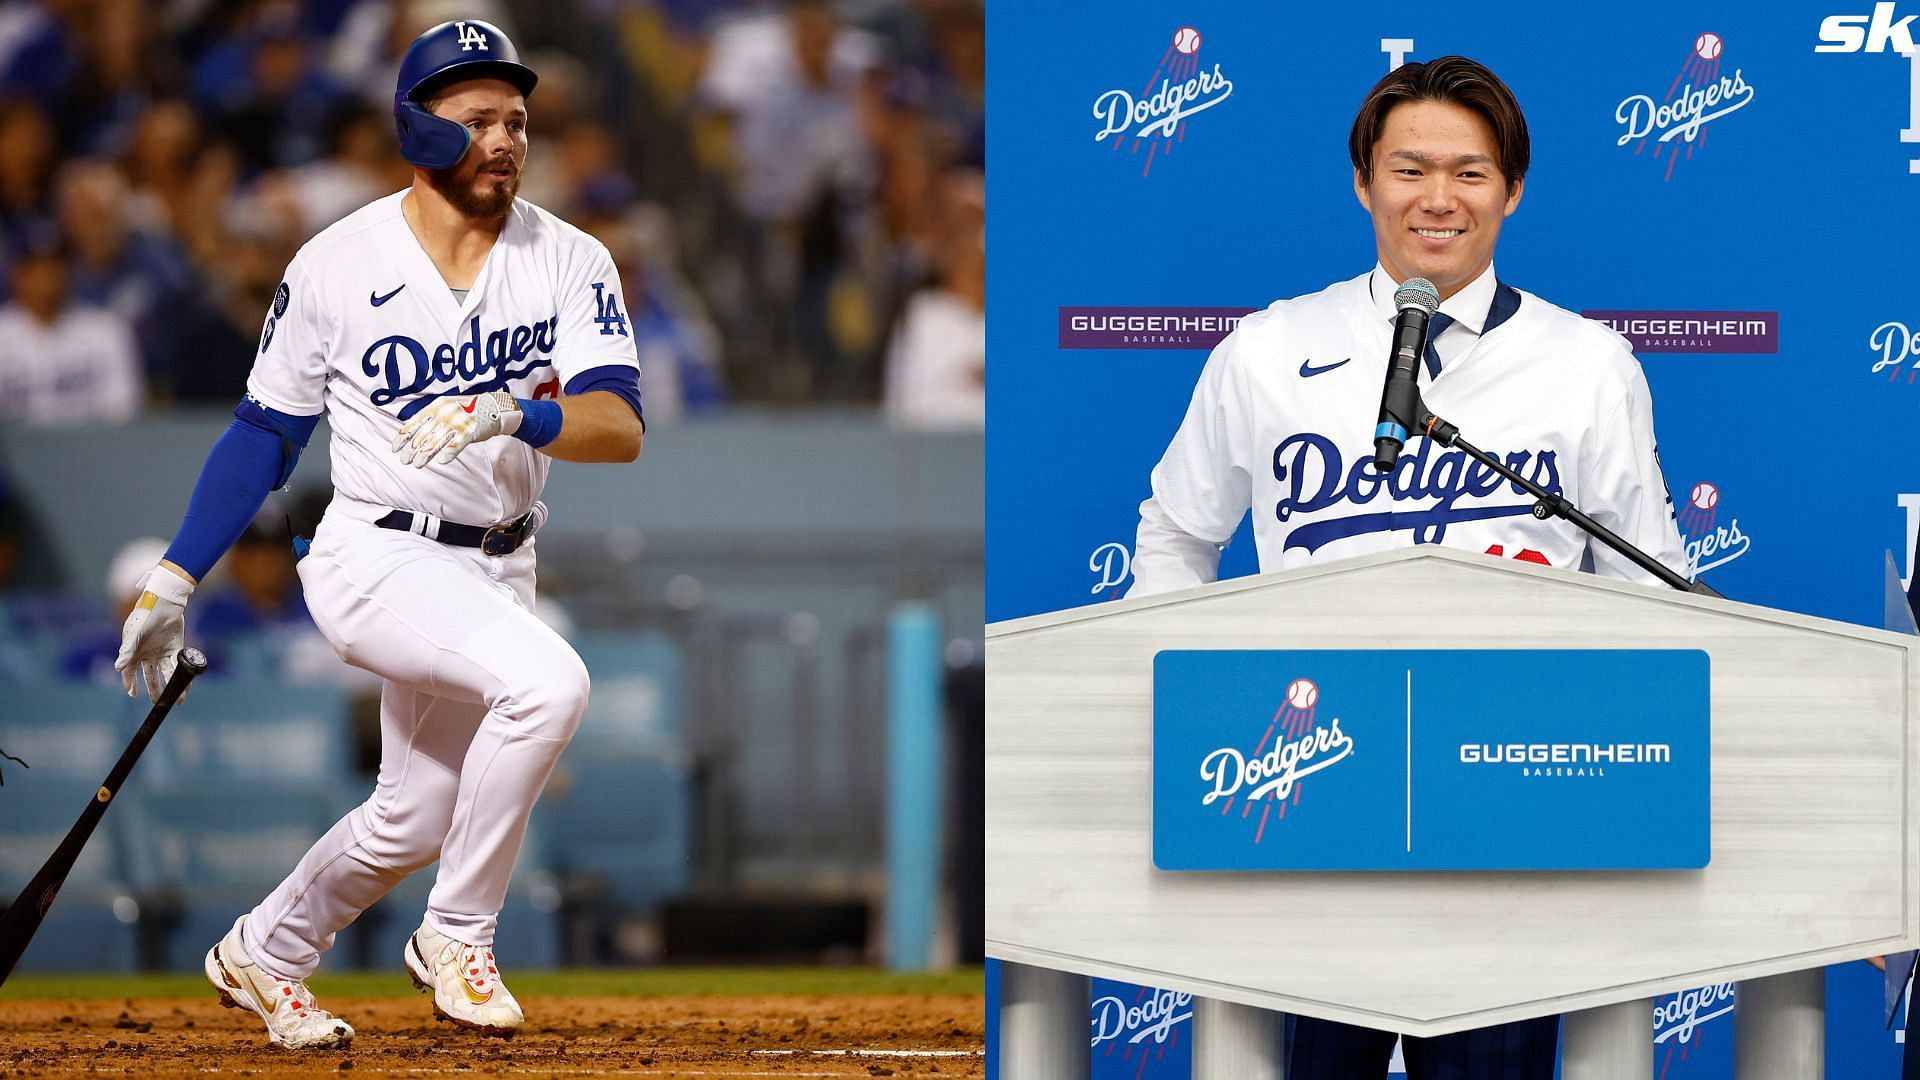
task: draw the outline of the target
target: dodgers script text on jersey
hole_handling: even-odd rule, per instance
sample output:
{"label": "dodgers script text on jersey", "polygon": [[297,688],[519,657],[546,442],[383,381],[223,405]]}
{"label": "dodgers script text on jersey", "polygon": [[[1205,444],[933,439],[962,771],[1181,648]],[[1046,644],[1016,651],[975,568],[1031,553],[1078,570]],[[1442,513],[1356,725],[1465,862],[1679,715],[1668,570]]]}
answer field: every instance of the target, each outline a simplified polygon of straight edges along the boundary
{"label": "dodgers script text on jersey", "polygon": [[[1391,279],[1378,269],[1315,294],[1278,302],[1246,318],[1210,355],[1180,429],[1152,475],[1153,505],[1188,535],[1224,544],[1251,508],[1260,567],[1269,573],[1321,558],[1348,557],[1420,543],[1435,543],[1640,581],[1652,579],[1562,519],[1536,520],[1531,497],[1464,455],[1419,437],[1411,440],[1393,472],[1383,476],[1372,468],[1373,434],[1394,316]],[[1457,425],[1468,438],[1544,488],[1562,494],[1668,566],[1684,566],[1671,504],[1655,457],[1650,400],[1642,370],[1620,335],[1524,292],[1508,290],[1517,307],[1478,337],[1462,331],[1438,337],[1444,366],[1436,378],[1422,373],[1422,392],[1431,410]],[[1461,318],[1478,323],[1496,282],[1492,268],[1459,295]],[[1196,582],[1163,578],[1137,554],[1135,596]]]}
{"label": "dodgers script text on jersey", "polygon": [[521,398],[554,398],[574,375],[609,366],[637,367],[632,339],[617,306],[618,278],[610,257],[600,242],[538,207],[517,200],[465,301],[456,300],[408,229],[397,192],[339,221],[304,246],[287,270],[285,313],[273,314],[247,388],[266,407],[301,416],[329,410],[333,480],[340,495],[368,505],[411,507],[454,521],[501,521],[527,512],[543,486],[550,459],[520,440],[504,438],[477,443],[443,467],[422,470],[404,466],[387,450],[396,426],[436,397],[505,390]]}

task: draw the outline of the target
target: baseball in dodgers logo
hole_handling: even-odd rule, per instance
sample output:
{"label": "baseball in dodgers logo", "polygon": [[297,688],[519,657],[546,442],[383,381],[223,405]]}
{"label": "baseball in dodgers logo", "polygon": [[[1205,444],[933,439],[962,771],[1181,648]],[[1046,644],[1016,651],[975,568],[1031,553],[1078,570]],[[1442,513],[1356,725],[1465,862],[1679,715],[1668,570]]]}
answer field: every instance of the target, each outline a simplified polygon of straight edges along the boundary
{"label": "baseball in dodgers logo", "polygon": [[1624,128],[1616,143],[1623,148],[1631,144],[1635,157],[1642,156],[1651,144],[1651,159],[1666,158],[1665,179],[1670,181],[1677,161],[1704,147],[1707,126],[1748,106],[1756,94],[1737,66],[1730,75],[1721,74],[1725,41],[1715,32],[1703,32],[1696,39],[1664,95],[1657,99],[1651,94],[1637,93],[1624,98],[1615,110],[1615,120]]}
{"label": "baseball in dodgers logo", "polygon": [[1138,157],[1143,146],[1142,177],[1149,174],[1155,157],[1169,157],[1184,139],[1189,118],[1228,101],[1235,87],[1217,61],[1209,67],[1199,58],[1204,37],[1193,25],[1176,28],[1159,61],[1137,94],[1125,88],[1108,89],[1096,97],[1091,111],[1097,123],[1093,136],[1095,143],[1108,142],[1116,153],[1125,145],[1129,154]]}
{"label": "baseball in dodgers logo", "polygon": [[1341,720],[1336,716],[1325,725],[1318,723],[1319,688],[1311,679],[1297,678],[1288,683],[1285,701],[1265,726],[1264,733],[1249,755],[1234,746],[1219,747],[1204,755],[1198,774],[1208,789],[1199,802],[1204,806],[1221,805],[1221,816],[1231,818],[1237,800],[1240,808],[1238,820],[1247,821],[1256,802],[1262,807],[1259,819],[1249,830],[1252,843],[1260,844],[1270,818],[1281,822],[1289,805],[1298,805],[1305,777],[1338,764],[1354,752],[1354,740],[1341,730]]}
{"label": "baseball in dodgers logo", "polygon": [[1752,540],[1743,533],[1737,516],[1730,513],[1723,515],[1720,507],[1721,493],[1717,485],[1707,480],[1693,485],[1676,515],[1688,562],[1687,577],[1691,580],[1710,570],[1739,558],[1749,549]]}

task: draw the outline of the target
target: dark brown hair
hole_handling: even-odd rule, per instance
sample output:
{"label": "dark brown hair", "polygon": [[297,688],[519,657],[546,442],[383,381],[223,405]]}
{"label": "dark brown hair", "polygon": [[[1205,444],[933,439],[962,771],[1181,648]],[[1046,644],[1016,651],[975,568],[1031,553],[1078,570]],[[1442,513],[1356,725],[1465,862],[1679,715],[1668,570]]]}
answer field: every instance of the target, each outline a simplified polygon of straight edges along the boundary
{"label": "dark brown hair", "polygon": [[1396,69],[1376,83],[1363,102],[1353,124],[1349,140],[1350,156],[1364,183],[1371,183],[1373,170],[1372,154],[1391,108],[1407,102],[1430,101],[1459,105],[1476,113],[1488,122],[1494,135],[1501,170],[1510,189],[1524,177],[1530,163],[1530,141],[1524,116],[1510,89],[1492,71],[1476,61],[1457,55],[1442,57],[1429,62],[1409,62]]}

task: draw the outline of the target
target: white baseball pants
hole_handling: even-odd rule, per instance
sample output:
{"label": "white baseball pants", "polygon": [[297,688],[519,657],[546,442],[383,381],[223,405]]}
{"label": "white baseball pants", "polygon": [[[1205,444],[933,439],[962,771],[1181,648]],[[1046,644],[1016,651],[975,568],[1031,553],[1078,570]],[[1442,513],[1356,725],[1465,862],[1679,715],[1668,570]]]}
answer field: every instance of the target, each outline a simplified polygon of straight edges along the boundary
{"label": "white baseball pants", "polygon": [[386,510],[336,498],[298,570],[315,623],[344,659],[386,679],[381,701],[382,752],[376,789],[370,798],[335,824],[243,923],[243,944],[265,971],[284,978],[305,979],[339,932],[411,872],[440,860],[424,918],[438,932],[466,944],[489,946],[533,806],[586,709],[589,677],[574,649],[532,613],[535,560],[531,544],[500,558],[369,523]]}

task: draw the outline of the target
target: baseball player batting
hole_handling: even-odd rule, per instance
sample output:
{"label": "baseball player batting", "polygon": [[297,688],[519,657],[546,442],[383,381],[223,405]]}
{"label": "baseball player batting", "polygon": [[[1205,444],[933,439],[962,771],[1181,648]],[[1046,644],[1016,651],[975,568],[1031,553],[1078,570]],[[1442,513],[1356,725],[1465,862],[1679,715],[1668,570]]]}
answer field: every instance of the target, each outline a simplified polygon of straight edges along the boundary
{"label": "baseball player batting", "polygon": [[375,792],[323,835],[283,882],[206,953],[205,972],[227,1005],[256,1012],[274,1046],[342,1049],[354,1030],[321,1008],[303,983],[340,931],[411,872],[440,861],[422,923],[404,948],[403,964],[441,1018],[482,1033],[510,1036],[524,1021],[490,947],[530,812],[588,702],[589,676],[575,651],[532,613],[540,493],[551,461],[634,461],[643,442],[638,366],[614,264],[602,244],[517,196],[528,148],[526,100],[538,81],[499,28],[470,20],[434,26],[414,41],[402,61],[393,105],[402,153],[415,167],[412,186],[361,208],[314,237],[294,256],[269,310],[244,399],[208,458],[167,556],[148,575],[116,661],[131,695],[137,669],[152,693],[167,681],[191,592],[274,490],[286,482],[323,411],[330,421],[334,496],[298,569],[315,623],[344,659],[382,676],[382,755]]}

